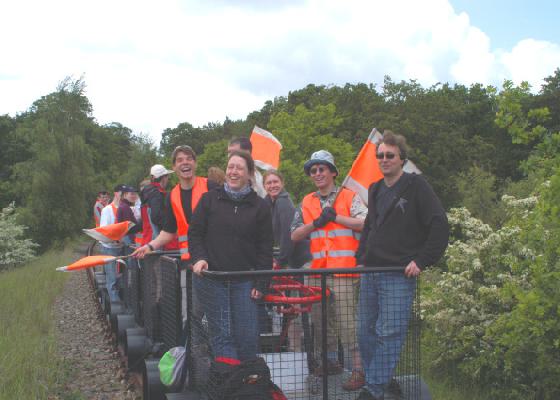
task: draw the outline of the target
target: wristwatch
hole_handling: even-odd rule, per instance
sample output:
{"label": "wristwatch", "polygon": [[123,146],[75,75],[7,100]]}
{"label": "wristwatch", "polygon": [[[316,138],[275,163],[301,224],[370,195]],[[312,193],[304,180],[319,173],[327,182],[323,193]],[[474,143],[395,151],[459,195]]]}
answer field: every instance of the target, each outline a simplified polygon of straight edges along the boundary
{"label": "wristwatch", "polygon": [[146,245],[149,247],[150,251],[153,251],[151,252],[155,251],[154,247],[149,243]]}

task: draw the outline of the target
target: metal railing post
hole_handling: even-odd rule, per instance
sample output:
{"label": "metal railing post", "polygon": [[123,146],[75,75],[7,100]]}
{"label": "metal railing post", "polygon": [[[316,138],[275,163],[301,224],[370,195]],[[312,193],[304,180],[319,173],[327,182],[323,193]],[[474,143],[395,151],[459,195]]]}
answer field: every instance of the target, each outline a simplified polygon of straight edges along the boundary
{"label": "metal railing post", "polygon": [[322,362],[322,374],[323,400],[328,400],[328,371],[327,328],[327,286],[326,281],[327,275],[322,274],[321,277],[321,294],[322,292],[321,301],[321,348],[322,354],[321,358]]}

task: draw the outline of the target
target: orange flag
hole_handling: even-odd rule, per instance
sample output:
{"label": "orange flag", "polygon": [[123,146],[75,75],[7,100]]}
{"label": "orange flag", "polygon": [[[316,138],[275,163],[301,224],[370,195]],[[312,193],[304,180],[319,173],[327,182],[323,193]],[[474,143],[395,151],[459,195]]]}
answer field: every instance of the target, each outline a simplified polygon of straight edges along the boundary
{"label": "orange flag", "polygon": [[376,157],[377,145],[383,136],[374,127],[353,163],[351,168],[342,185],[358,194],[366,206],[368,202],[368,189],[371,184],[378,181],[384,177],[379,167]]}
{"label": "orange flag", "polygon": [[123,221],[123,222],[102,226],[97,228],[89,229],[83,229],[84,233],[97,240],[104,243],[109,243],[113,241],[117,241],[121,239],[126,235],[130,228],[134,227],[134,223],[129,221]]}
{"label": "orange flag", "polygon": [[100,265],[103,265],[113,261],[117,258],[115,256],[101,255],[94,256],[89,256],[82,258],[71,264],[67,266],[59,267],[55,270],[60,271],[72,271],[84,269]]}
{"label": "orange flag", "polygon": [[260,168],[267,170],[272,169],[278,169],[280,161],[280,152],[282,148],[280,141],[269,132],[255,125],[251,134],[250,139],[253,148],[252,155],[256,165]]}
{"label": "orange flag", "polygon": [[[368,188],[373,183],[383,179],[383,174],[380,169],[376,156],[377,146],[383,136],[378,132],[376,128],[373,128],[365,143],[360,151],[342,185],[358,194],[365,205],[368,205]],[[408,159],[403,167],[404,172],[421,174],[421,171]]]}

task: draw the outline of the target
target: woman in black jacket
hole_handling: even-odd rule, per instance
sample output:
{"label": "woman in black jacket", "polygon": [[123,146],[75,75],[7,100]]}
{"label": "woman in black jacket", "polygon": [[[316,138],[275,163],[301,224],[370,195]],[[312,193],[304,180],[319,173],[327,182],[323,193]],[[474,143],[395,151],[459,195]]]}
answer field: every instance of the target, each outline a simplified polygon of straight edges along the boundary
{"label": "woman in black jacket", "polygon": [[250,177],[254,172],[254,163],[249,153],[240,151],[230,154],[226,171],[226,181],[222,187],[208,192],[203,195],[193,215],[192,222],[189,227],[189,243],[195,277],[193,282],[207,318],[212,351],[216,361],[235,364],[240,361],[254,357],[258,349],[257,300],[261,298],[267,284],[267,280],[242,280],[220,281],[202,277],[202,272],[206,270],[223,272],[250,270],[264,270],[272,268],[272,249],[273,243],[270,207],[254,192],[250,185]]}

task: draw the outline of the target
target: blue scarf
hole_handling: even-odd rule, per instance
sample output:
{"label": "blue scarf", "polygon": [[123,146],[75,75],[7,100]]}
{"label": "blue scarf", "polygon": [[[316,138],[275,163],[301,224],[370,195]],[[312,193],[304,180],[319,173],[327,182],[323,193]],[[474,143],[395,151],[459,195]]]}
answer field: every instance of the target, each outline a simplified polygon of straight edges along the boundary
{"label": "blue scarf", "polygon": [[224,189],[227,195],[231,200],[236,201],[240,201],[246,197],[251,191],[251,187],[250,184],[247,185],[240,190],[238,191],[233,191],[229,186],[227,182],[225,182],[224,185]]}

